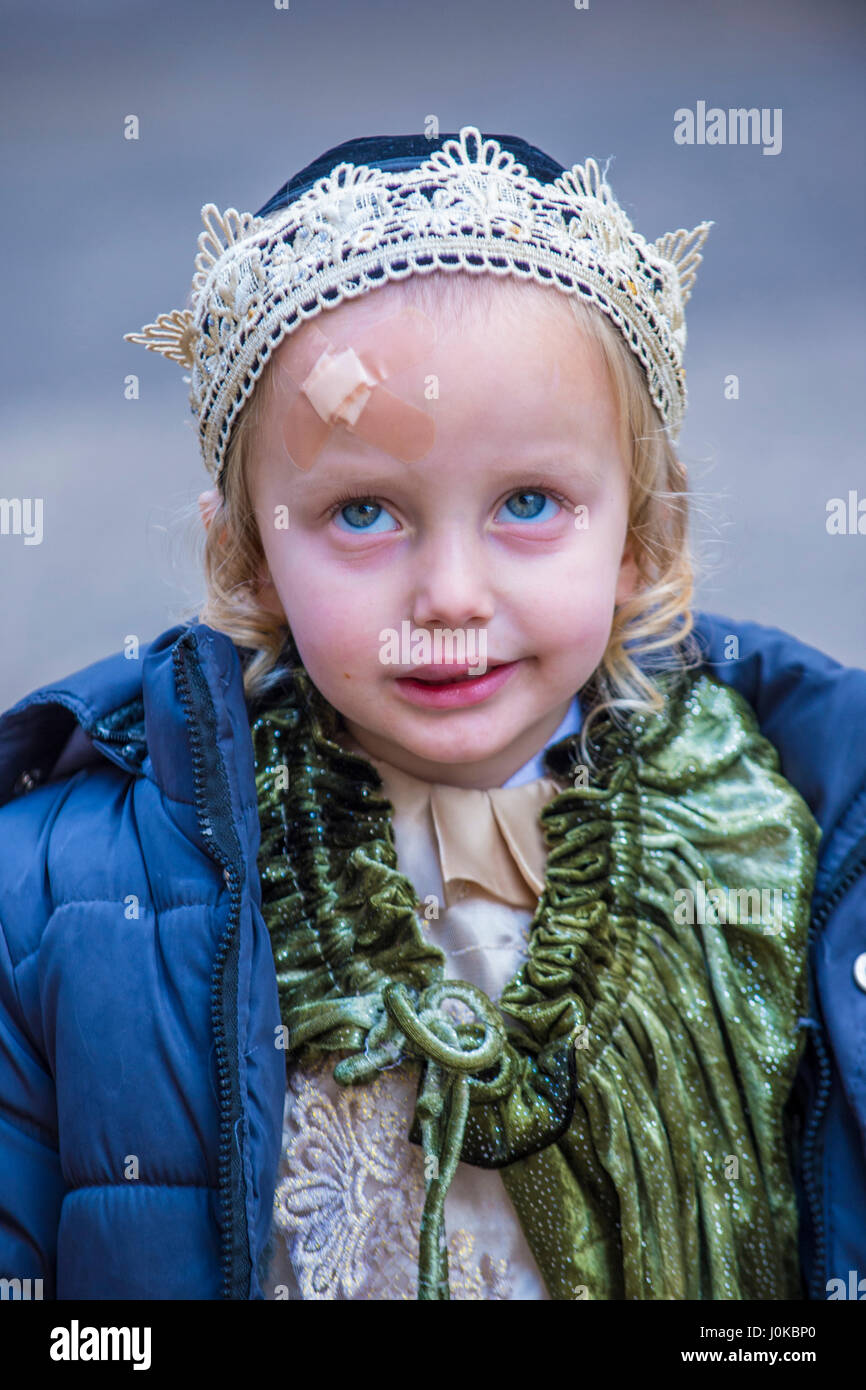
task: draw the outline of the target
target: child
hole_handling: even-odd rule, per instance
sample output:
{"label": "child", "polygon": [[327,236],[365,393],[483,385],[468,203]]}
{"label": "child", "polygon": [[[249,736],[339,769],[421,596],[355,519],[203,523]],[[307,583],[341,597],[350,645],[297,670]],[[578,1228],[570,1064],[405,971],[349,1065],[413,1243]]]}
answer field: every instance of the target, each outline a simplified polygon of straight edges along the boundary
{"label": "child", "polygon": [[57,1298],[784,1299],[833,1296],[828,1284],[866,1256],[863,1090],[855,1046],[866,1003],[866,962],[855,946],[866,863],[866,788],[862,763],[828,756],[821,734],[863,717],[866,679],[774,630],[691,613],[685,473],[672,448],[685,406],[683,316],[708,224],[649,243],[635,233],[592,161],[567,171],[523,140],[463,128],[457,136],[357,140],[327,152],[253,215],[206,209],[191,303],[131,336],[186,366],[213,490],[202,495],[207,601],[198,615],[152,641],[140,663],[113,657],[24,699],[0,720],[3,965],[0,1142],[10,1180],[0,1197],[0,1263],[5,1277],[41,1277]]}

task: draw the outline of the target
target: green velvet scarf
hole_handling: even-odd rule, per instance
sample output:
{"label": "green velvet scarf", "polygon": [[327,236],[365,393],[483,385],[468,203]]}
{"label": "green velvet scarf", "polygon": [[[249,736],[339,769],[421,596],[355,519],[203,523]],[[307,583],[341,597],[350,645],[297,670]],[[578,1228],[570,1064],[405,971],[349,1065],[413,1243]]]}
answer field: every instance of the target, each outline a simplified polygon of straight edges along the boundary
{"label": "green velvet scarf", "polygon": [[[547,750],[544,765],[564,786],[540,814],[548,850],[545,886],[529,929],[528,958],[495,1005],[473,985],[445,979],[445,956],[425,935],[419,895],[397,866],[390,807],[373,764],[339,746],[340,716],[313,685],[298,658],[291,685],[252,725],[261,834],[259,861],[264,916],[271,935],[290,1060],[333,1054],[339,1084],[362,1084],[401,1058],[418,1058],[421,1075],[411,1139],[424,1147],[426,1191],[419,1252],[418,1298],[449,1298],[443,1203],[458,1161],[498,1169],[551,1297],[558,1299],[800,1299],[796,1210],[783,1113],[804,1043],[798,1020],[807,1010],[806,943],[820,829],[800,796],[779,773],[779,759],[745,700],[706,671],[662,680],[669,694],[662,714],[633,716],[625,730],[603,717],[590,745],[599,767],[589,785],[571,786],[579,755],[573,735]],[[456,1023],[450,997],[470,1007],[475,1021]]]}

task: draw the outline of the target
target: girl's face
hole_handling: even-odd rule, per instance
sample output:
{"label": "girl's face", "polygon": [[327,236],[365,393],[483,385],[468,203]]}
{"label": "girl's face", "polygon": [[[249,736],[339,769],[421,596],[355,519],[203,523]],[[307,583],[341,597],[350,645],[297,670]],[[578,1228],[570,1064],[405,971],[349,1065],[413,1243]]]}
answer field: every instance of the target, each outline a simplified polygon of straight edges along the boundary
{"label": "girl's face", "polygon": [[[500,785],[548,742],[606,650],[616,605],[635,591],[636,571],[627,543],[628,468],[620,452],[613,397],[600,349],[580,332],[566,305],[548,302],[557,292],[528,285],[525,315],[495,302],[487,315],[432,313],[439,337],[428,359],[387,379],[387,389],[433,415],[436,442],[422,461],[408,465],[337,426],[311,469],[303,473],[285,456],[281,421],[297,390],[277,371],[274,395],[264,414],[249,484],[269,571],[262,600],[288,622],[303,663],[320,692],[343,716],[348,732],[365,752],[426,780],[480,788]],[[485,650],[488,674],[472,688],[419,682],[418,656],[387,647],[388,631],[418,636],[451,629],[454,645],[420,652],[424,663],[457,661],[462,631],[470,667]],[[401,308],[388,285],[355,302],[341,304],[318,321],[339,345],[351,344],[353,332]],[[424,398],[431,375],[438,380],[438,400]],[[288,508],[288,528],[274,519]]]}

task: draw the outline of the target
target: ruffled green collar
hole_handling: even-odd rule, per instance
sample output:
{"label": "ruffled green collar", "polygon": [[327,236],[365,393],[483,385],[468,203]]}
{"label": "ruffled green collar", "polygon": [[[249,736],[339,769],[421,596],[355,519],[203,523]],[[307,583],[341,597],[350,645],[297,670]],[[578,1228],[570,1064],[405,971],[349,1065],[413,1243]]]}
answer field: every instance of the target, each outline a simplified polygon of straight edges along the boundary
{"label": "ruffled green collar", "polygon": [[[744,1278],[728,1250],[717,1287],[791,1287],[791,1187],[781,1165],[779,1113],[800,1050],[795,1017],[805,1009],[803,949],[818,830],[802,800],[778,774],[778,758],[743,700],[705,671],[670,687],[662,714],[631,719],[626,730],[599,719],[591,749],[598,768],[590,786],[570,785],[578,755],[574,735],[546,750],[545,766],[564,786],[540,814],[548,849],[545,886],[529,929],[528,958],[494,1005],[478,988],[445,979],[445,957],[425,936],[419,895],[397,866],[390,807],[373,764],[338,743],[339,718],[298,662],[289,689],[252,724],[262,838],[259,856],[264,912],[274,949],[281,1009],[292,1057],[340,1053],[333,1075],[342,1084],[360,1084],[406,1055],[420,1059],[422,1078],[411,1137],[423,1145],[427,1186],[419,1255],[419,1298],[449,1297],[443,1222],[445,1197],[458,1161],[500,1169],[554,1296],[582,1297],[580,1239],[569,1254],[549,1222],[539,1229],[531,1190],[553,1152],[591,1151],[594,1214],[583,1235],[599,1221],[619,1249],[619,1276],[607,1259],[596,1297],[654,1297],[645,1290],[646,1258],[630,1257],[627,1233],[610,1234],[626,1153],[605,1152],[614,1128],[635,1152],[626,1169],[655,1194],[637,1224],[662,1227],[672,1199],[657,1186],[665,1167],[697,1197],[694,1124],[725,1122],[730,1143],[772,1150],[772,1182],[750,1180],[749,1220],[744,1227],[726,1198],[729,1243],[763,1236],[773,1253],[765,1280]],[[745,849],[751,857],[749,886],[772,880],[788,892],[785,942],[758,929],[683,926],[674,920],[677,885],[722,884]],[[708,1276],[688,1272],[677,1237],[654,1231],[653,1276],[662,1287],[693,1288]],[[586,1158],[557,1175],[562,1199],[576,1208],[587,1202]],[[747,1029],[759,1019],[776,1060],[771,1075],[757,1076]],[[689,1096],[682,1069],[716,1068],[721,1086]],[[757,1082],[768,1130],[757,1147],[747,1091]],[[747,980],[754,993],[741,1042],[730,987],[742,992]],[[623,1070],[643,1079],[639,1110],[623,1101]],[[445,1001],[460,999],[474,1020],[458,1024]],[[691,1293],[671,1296],[799,1296],[791,1293]],[[677,1159],[670,1150],[674,1131],[688,1150]]]}

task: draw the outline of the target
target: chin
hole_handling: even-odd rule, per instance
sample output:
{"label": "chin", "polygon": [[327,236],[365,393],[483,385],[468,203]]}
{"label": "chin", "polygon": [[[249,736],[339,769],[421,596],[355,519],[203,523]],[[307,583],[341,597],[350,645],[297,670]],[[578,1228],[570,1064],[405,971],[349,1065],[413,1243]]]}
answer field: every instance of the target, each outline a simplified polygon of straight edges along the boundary
{"label": "chin", "polygon": [[457,742],[444,730],[427,739],[409,738],[405,740],[396,737],[393,730],[383,736],[389,737],[416,757],[445,766],[461,766],[483,762],[497,757],[504,749],[501,739],[488,741],[480,739]]}

